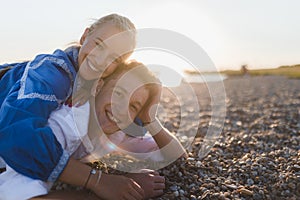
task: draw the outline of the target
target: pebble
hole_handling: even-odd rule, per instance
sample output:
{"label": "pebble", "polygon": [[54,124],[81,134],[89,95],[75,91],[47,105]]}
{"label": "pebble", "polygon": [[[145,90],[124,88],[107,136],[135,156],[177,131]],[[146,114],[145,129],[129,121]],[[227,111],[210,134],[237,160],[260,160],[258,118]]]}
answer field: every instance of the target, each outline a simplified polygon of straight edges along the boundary
{"label": "pebble", "polygon": [[175,185],[171,186],[168,188],[172,191],[177,191],[178,189],[179,188]]}
{"label": "pebble", "polygon": [[195,166],[199,168],[199,166],[200,168],[202,163],[199,161],[198,160],[195,164]]}
{"label": "pebble", "polygon": [[[169,96],[163,105],[165,110],[170,110],[170,115],[165,115],[164,121],[169,123],[168,127],[172,133],[176,133],[176,126],[180,126],[182,142],[187,142],[186,139],[191,137],[190,133],[197,131],[197,137],[189,150],[188,158],[181,158],[168,166],[158,170],[165,178],[166,185],[165,194],[156,199],[162,200],[177,199],[227,199],[240,199],[244,200],[253,199],[300,199],[300,124],[299,120],[300,96],[300,79],[289,79],[278,76],[267,76],[263,77],[229,78],[224,81],[226,93],[226,113],[224,125],[221,133],[208,154],[199,158],[198,153],[203,144],[203,139],[207,130],[209,130],[212,117],[210,95],[205,85],[197,85],[195,92],[198,96],[201,111],[193,121],[191,113],[193,106],[188,102],[188,109],[182,116],[179,104],[175,105],[178,100],[189,98],[177,98]],[[67,189],[56,182],[52,189]],[[174,88],[178,94],[187,92],[181,88]],[[180,119],[188,119],[181,123]]]}
{"label": "pebble", "polygon": [[251,179],[247,179],[247,184],[251,186],[252,185],[254,184],[254,181]]}
{"label": "pebble", "polygon": [[242,195],[251,196],[253,195],[253,192],[245,188],[241,188],[237,191],[240,192]]}
{"label": "pebble", "polygon": [[178,197],[179,196],[179,192],[178,191],[174,191],[173,193],[175,197]]}

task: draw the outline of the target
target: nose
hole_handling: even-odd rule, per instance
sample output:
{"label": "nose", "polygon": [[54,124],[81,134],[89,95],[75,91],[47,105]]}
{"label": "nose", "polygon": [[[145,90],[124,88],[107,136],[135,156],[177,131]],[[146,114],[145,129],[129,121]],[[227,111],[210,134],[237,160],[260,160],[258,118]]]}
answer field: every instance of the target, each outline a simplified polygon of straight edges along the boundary
{"label": "nose", "polygon": [[112,103],[112,109],[113,115],[120,117],[123,116],[127,116],[127,113],[128,109],[126,109],[126,106],[120,102],[116,102]]}
{"label": "nose", "polygon": [[106,62],[108,55],[109,54],[105,51],[100,51],[102,52],[96,52],[98,53],[94,54],[94,59],[96,63],[94,64],[97,64],[97,67],[101,67],[104,66],[105,61]]}
{"label": "nose", "polygon": [[112,110],[113,116],[114,116],[120,120],[122,125],[128,125],[130,123],[131,119],[131,118],[128,111],[128,105],[124,102],[116,102],[112,104]]}
{"label": "nose", "polygon": [[90,53],[90,58],[94,59],[93,60],[93,62],[96,66],[99,71],[103,73],[106,70],[108,62],[109,54],[108,50],[104,49],[100,50],[96,48],[91,52]]}

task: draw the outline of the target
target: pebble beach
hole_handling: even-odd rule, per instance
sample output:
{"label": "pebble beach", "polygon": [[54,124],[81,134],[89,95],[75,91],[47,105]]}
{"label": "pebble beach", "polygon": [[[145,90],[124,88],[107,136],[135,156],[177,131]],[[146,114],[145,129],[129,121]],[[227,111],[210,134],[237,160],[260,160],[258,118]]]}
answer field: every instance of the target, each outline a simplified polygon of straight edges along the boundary
{"label": "pebble beach", "polygon": [[[282,76],[259,76],[247,77],[230,77],[223,81],[214,83],[211,88],[217,88],[221,85],[225,88],[224,105],[226,110],[220,131],[220,135],[214,140],[214,144],[205,156],[199,156],[199,152],[205,143],[204,140],[211,125],[212,113],[211,95],[205,83],[182,83],[171,91],[166,88],[163,92],[162,105],[165,112],[159,112],[159,118],[170,131],[175,134],[186,147],[188,154],[188,158],[180,158],[166,167],[159,169],[160,174],[166,177],[166,187],[164,195],[155,199],[162,200],[177,199],[184,200],[188,199],[195,200],[234,200],[238,199],[245,200],[258,200],[262,199],[271,200],[295,200],[300,199],[300,79],[289,79]],[[193,88],[197,101],[189,101],[189,97],[186,93],[186,84]],[[65,189],[69,186],[57,184],[53,189],[58,190]],[[179,103],[182,98],[187,99],[183,105]],[[193,139],[189,146],[187,142],[189,138]],[[184,111],[179,107],[185,107]],[[199,105],[199,110],[195,109]]]}
{"label": "pebble beach", "polygon": [[[300,199],[300,79],[290,79],[280,76],[258,76],[256,77],[231,77],[223,81],[226,93],[226,115],[222,131],[208,155],[201,159],[197,155],[203,143],[203,138],[208,130],[211,110],[209,94],[205,88],[205,84],[192,84],[199,100],[200,110],[200,121],[196,137],[193,144],[189,150],[189,157],[180,159],[159,171],[166,176],[166,193],[161,197],[155,199],[190,199],[194,200],[211,199],[227,200],[232,199],[296,199]],[[176,129],[176,119],[169,118],[169,124],[164,124],[172,131]],[[193,125],[194,120],[190,119],[190,124],[185,124],[187,133]],[[169,105],[172,99],[164,96],[165,106]]]}

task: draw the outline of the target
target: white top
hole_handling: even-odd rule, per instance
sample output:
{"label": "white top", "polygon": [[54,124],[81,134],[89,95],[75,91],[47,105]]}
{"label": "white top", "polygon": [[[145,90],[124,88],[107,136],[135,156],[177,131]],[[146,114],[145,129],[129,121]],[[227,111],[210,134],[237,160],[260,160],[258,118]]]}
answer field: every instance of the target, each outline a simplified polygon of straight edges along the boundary
{"label": "white top", "polygon": [[[81,159],[84,161],[94,160],[96,156],[98,158],[114,151],[124,152],[138,158],[143,158],[147,157],[158,161],[162,161],[162,156],[156,151],[158,148],[155,142],[151,136],[146,137],[142,139],[140,138],[127,137],[122,131],[116,132],[108,137],[103,134],[99,139],[99,144],[94,148],[87,134],[90,111],[90,105],[88,102],[79,107],[69,107],[64,105],[59,109],[52,112],[48,121],[48,124],[53,131],[57,139],[65,150],[71,155],[77,159]],[[15,171],[6,164],[6,171],[0,174],[0,200],[21,200],[29,199],[36,196],[47,194],[51,188],[53,183],[45,182],[27,177]],[[118,148],[121,144],[126,150]]]}

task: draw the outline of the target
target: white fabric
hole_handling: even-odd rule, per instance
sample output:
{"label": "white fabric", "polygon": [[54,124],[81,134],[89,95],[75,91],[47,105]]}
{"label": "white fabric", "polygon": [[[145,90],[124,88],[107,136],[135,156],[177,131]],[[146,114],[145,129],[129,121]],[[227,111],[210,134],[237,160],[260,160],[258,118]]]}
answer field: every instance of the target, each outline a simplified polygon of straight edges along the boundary
{"label": "white fabric", "polygon": [[[75,107],[70,108],[70,107],[64,105],[59,109],[52,112],[48,121],[48,124],[53,131],[57,139],[65,150],[71,155],[79,146],[82,138],[86,135],[88,129],[89,111],[89,103],[87,103],[82,106],[77,108]],[[36,196],[43,195],[47,194],[50,189],[51,189],[52,183],[44,182],[40,180],[30,178],[19,173],[15,171],[6,164],[6,171],[0,174],[0,200],[24,200],[29,199]],[[79,121],[83,123],[75,123],[75,119]],[[74,118],[73,113],[77,113]],[[80,119],[76,118],[79,117]]]}
{"label": "white fabric", "polygon": [[15,171],[7,165],[6,167],[6,171],[0,174],[0,200],[22,200],[29,199],[36,196],[41,195],[47,194],[48,192],[51,188],[52,187],[52,183],[47,183],[39,180],[35,180],[26,176],[22,175]]}
{"label": "white fabric", "polygon": [[5,168],[6,164],[2,158],[0,156],[0,168]]}
{"label": "white fabric", "polygon": [[[57,139],[65,150],[71,155],[77,159],[82,158],[82,161],[87,161],[94,160],[114,151],[122,152],[133,156],[137,158],[143,158],[143,159],[151,157],[153,160],[160,161],[163,159],[161,155],[157,150],[158,148],[155,142],[151,136],[143,138],[135,138],[126,136],[122,131],[117,132],[109,136],[103,135],[99,137],[99,141],[90,141],[87,134],[88,128],[90,104],[88,102],[80,107],[69,107],[64,105],[59,109],[52,112],[48,121],[48,124],[53,131]],[[30,178],[18,173],[8,166],[6,166],[7,170],[0,175],[0,200],[22,200],[41,195],[47,194],[51,187],[52,183],[48,183],[38,180]],[[95,147],[91,145],[96,143],[100,144]]]}
{"label": "white fabric", "polygon": [[64,105],[59,109],[51,113],[49,120],[48,118],[48,123],[54,134],[62,146],[63,149],[67,151],[70,155],[74,153],[81,143],[83,138],[87,135],[89,116],[90,105],[88,102],[83,105],[79,107],[71,107]]}

